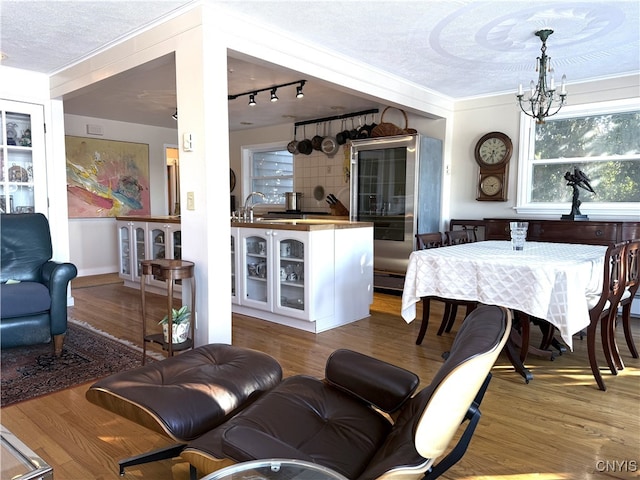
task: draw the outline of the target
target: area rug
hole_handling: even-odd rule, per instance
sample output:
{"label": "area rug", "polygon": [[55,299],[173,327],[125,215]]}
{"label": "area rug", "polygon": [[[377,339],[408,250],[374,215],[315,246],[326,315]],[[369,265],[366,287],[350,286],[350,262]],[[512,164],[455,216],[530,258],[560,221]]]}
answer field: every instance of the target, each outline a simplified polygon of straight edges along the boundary
{"label": "area rug", "polygon": [[74,322],[69,322],[62,355],[58,357],[54,356],[51,344],[3,349],[1,353],[1,407],[42,396],[98,379],[117,372],[141,366],[142,353],[140,348],[129,344]]}

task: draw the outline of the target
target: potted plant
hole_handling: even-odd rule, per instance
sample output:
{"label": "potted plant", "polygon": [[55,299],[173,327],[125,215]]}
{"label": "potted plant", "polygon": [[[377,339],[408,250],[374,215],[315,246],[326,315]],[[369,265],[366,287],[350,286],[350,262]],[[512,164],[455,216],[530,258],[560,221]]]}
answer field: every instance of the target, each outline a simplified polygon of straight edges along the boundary
{"label": "potted plant", "polygon": [[[190,317],[191,313],[188,306],[184,305],[178,310],[172,308],[172,343],[177,344],[185,342],[188,338],[190,323]],[[158,323],[162,325],[165,343],[169,341],[168,332],[168,315],[165,315],[163,319]]]}

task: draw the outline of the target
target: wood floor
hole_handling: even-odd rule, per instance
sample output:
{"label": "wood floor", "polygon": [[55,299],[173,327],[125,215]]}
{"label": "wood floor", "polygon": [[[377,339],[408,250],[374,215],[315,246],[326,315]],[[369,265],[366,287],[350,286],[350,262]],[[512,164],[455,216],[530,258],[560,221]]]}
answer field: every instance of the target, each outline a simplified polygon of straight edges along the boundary
{"label": "wood floor", "polygon": [[[597,389],[587,362],[585,341],[575,340],[575,352],[564,354],[552,362],[532,357],[526,362],[535,376],[528,385],[513,370],[503,353],[493,371],[494,376],[481,408],[483,414],[469,449],[463,459],[442,478],[474,480],[487,479],[563,479],[638,478],[640,469],[640,362],[630,357],[623,338],[618,337],[626,368],[618,376],[603,373],[608,389],[605,393]],[[56,480],[118,479],[116,460],[170,444],[168,439],[99,408],[85,400],[86,385],[4,408],[0,412],[2,424],[53,466]],[[414,345],[420,322],[408,324],[400,317],[400,297],[376,293],[370,318],[317,335],[243,316],[233,316],[233,344],[266,351],[282,364],[285,375],[303,373],[321,377],[327,356],[336,348],[350,348],[402,366],[419,374],[425,386],[441,363],[441,353],[449,349],[461,317],[452,332],[439,337],[435,335],[442,311],[433,301],[431,324],[422,346]],[[141,335],[139,292],[122,286],[112,284],[74,289],[75,306],[70,308],[70,315],[120,338],[139,343]],[[176,458],[128,469],[124,478],[188,480],[188,465]],[[158,314],[164,315],[164,297],[151,295],[149,301]],[[640,322],[634,319],[635,343],[640,346]]]}

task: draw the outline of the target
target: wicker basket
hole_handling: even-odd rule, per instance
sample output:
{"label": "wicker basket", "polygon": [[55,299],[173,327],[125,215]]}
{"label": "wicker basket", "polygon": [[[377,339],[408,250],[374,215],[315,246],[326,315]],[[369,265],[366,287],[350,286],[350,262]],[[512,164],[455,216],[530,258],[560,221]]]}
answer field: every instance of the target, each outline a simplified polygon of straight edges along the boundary
{"label": "wicker basket", "polygon": [[[406,113],[404,110],[393,107],[386,107],[381,114],[381,122],[371,131],[371,137],[382,137],[398,135],[414,134],[418,132],[414,129],[408,128],[408,118]],[[390,122],[384,122],[384,115],[390,108],[394,108],[402,113],[405,122],[404,129]]]}

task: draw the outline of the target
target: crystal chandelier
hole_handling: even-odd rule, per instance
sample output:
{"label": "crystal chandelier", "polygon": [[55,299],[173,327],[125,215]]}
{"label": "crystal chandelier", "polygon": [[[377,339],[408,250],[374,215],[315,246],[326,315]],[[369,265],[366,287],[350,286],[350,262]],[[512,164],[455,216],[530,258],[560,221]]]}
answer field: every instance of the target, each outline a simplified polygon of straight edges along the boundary
{"label": "crystal chandelier", "polygon": [[563,74],[559,94],[556,90],[554,75],[554,71],[551,65],[551,59],[546,54],[546,40],[554,31],[550,29],[543,29],[534,33],[542,40],[541,56],[537,57],[536,71],[538,72],[538,83],[536,86],[533,81],[530,82],[530,95],[526,96],[523,92],[522,84],[519,85],[518,90],[517,97],[520,108],[525,114],[534,118],[538,124],[543,124],[546,117],[555,115],[565,103],[567,95],[565,83],[567,77]]}

